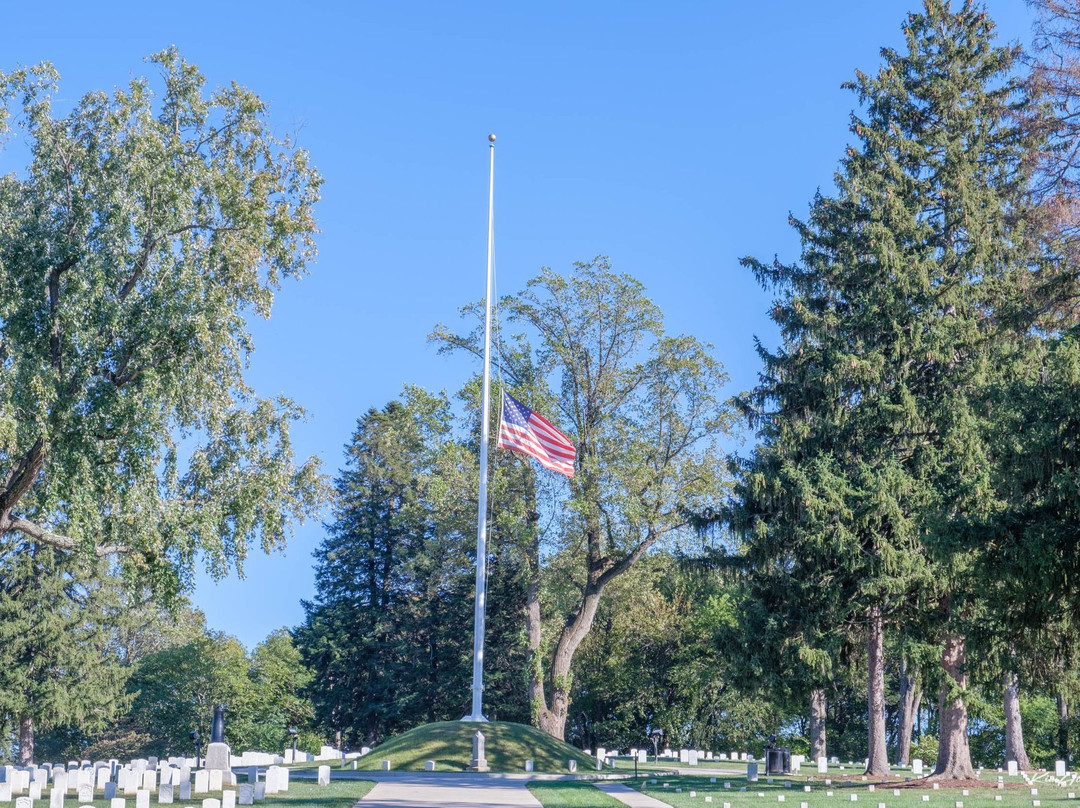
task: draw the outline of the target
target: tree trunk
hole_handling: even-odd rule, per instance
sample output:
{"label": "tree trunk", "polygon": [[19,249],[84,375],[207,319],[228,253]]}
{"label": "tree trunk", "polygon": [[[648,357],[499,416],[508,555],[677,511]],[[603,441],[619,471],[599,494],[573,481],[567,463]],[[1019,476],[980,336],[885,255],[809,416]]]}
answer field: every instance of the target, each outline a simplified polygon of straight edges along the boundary
{"label": "tree trunk", "polygon": [[826,743],[826,694],[824,689],[816,689],[811,691],[810,698],[810,734],[811,757],[815,764],[818,758],[827,756]]}
{"label": "tree trunk", "polygon": [[913,730],[921,699],[921,689],[918,683],[918,668],[909,669],[906,657],[901,659],[900,672],[899,722],[898,751],[897,761],[901,765],[908,765],[912,740]]}
{"label": "tree trunk", "polygon": [[34,760],[34,734],[33,719],[27,715],[23,715],[19,717],[19,755],[18,760],[20,766],[28,766],[32,764]]}
{"label": "tree trunk", "polygon": [[532,540],[528,557],[528,581],[526,593],[526,605],[525,616],[527,647],[526,654],[526,663],[528,672],[530,713],[534,725],[542,729],[540,722],[546,704],[542,663],[540,655],[541,631],[539,550],[539,540]]}
{"label": "tree trunk", "polygon": [[1006,766],[1009,760],[1015,761],[1020,771],[1027,771],[1031,769],[1030,763],[1027,756],[1023,738],[1022,723],[1019,706],[1018,683],[1015,673],[1007,671],[1004,675],[1005,750]]}
{"label": "tree trunk", "polygon": [[888,777],[890,772],[886,740],[884,678],[883,622],[880,606],[875,605],[870,608],[867,645],[868,667],[867,701],[868,705],[868,750],[866,774],[875,777]]}
{"label": "tree trunk", "polygon": [[932,777],[936,779],[972,779],[976,776],[971,763],[967,729],[967,717],[964,699],[967,683],[965,638],[952,634],[947,634],[944,639],[942,654],[942,667],[945,673],[939,697],[939,749],[936,767]]}
{"label": "tree trunk", "polygon": [[550,703],[539,706],[538,725],[540,729],[560,740],[565,740],[565,728],[570,700],[571,678],[570,671],[573,655],[590,630],[596,613],[603,584],[598,582],[590,581],[577,612],[569,619],[560,636],[553,654],[550,679],[551,693]]}
{"label": "tree trunk", "polygon": [[1069,761],[1069,757],[1070,751],[1069,747],[1068,706],[1066,698],[1062,692],[1057,695],[1058,719],[1058,751],[1059,759]]}

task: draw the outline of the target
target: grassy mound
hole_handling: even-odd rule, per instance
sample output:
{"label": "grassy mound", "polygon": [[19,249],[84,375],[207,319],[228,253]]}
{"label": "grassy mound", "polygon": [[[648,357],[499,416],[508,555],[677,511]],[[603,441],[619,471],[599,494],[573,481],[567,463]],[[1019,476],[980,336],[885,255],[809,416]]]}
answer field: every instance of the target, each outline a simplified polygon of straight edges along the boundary
{"label": "grassy mound", "polygon": [[439,722],[421,726],[388,740],[357,761],[357,768],[361,770],[381,770],[383,760],[390,760],[392,770],[423,771],[427,760],[435,761],[437,771],[466,771],[471,760],[473,735],[479,729],[485,736],[486,756],[491,772],[523,772],[526,759],[534,760],[536,772],[567,773],[567,760],[576,759],[580,773],[595,771],[595,759],[533,727],[507,722],[491,722],[480,724],[464,722]]}

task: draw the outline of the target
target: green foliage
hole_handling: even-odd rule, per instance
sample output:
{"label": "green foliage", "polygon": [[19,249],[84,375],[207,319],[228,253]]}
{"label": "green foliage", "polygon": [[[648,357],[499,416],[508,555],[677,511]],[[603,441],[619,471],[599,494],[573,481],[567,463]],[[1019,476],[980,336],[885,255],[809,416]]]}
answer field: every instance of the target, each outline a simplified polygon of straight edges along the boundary
{"label": "green foliage", "polygon": [[268,551],[283,545],[292,521],[313,512],[323,493],[316,459],[295,465],[288,431],[302,411],[289,399],[258,400],[243,379],[252,343],[246,317],[267,316],[283,277],[299,277],[315,254],[313,209],[322,182],[303,151],[271,134],[263,101],[237,84],[206,93],[204,77],[171,48],[149,59],[160,71],[159,82],[135,77],[126,87],[88,93],[62,116],[52,109],[58,76],[49,64],[0,75],[0,122],[30,150],[30,165],[0,176],[0,465],[0,532],[15,531],[37,543],[101,556],[119,552],[125,572],[166,595],[187,583],[196,554],[216,576],[241,567],[251,543]]}
{"label": "green foliage", "polygon": [[[448,399],[409,387],[402,399],[363,416],[347,449],[347,465],[336,481],[335,520],[316,557],[316,601],[305,604],[308,617],[296,635],[305,660],[319,675],[313,696],[321,724],[332,732],[340,730],[353,745],[373,743],[421,723],[460,717],[466,710],[470,674],[473,573],[470,553],[475,541],[475,499],[462,493],[476,490],[476,460],[467,447],[454,439]],[[525,717],[519,614],[522,594],[513,552],[495,539],[491,540],[489,617],[492,678],[488,680],[488,698],[500,715]]]}
{"label": "green foliage", "polygon": [[911,749],[911,755],[912,759],[918,758],[926,762],[935,761],[938,756],[939,747],[938,740],[935,736],[927,735],[923,735],[918,741],[913,743]]}
{"label": "green foliage", "polygon": [[[111,642],[111,628],[116,624],[120,597],[116,586],[102,576],[101,564],[82,565],[79,560],[48,547],[35,547],[10,535],[0,545],[0,714],[18,739],[21,722],[28,722],[34,732],[26,738],[31,744],[39,733],[93,733],[101,730],[128,707],[131,699],[124,694],[128,673]],[[38,752],[48,752],[47,744]]]}

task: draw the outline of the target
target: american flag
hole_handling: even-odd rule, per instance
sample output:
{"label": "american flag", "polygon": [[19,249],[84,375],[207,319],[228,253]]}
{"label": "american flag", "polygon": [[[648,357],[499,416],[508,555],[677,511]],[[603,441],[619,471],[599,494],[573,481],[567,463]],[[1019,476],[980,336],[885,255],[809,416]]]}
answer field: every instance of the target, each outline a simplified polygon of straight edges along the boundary
{"label": "american flag", "polygon": [[497,447],[532,455],[545,468],[572,478],[574,474],[574,460],[576,456],[576,449],[569,439],[544,418],[503,391],[502,410]]}

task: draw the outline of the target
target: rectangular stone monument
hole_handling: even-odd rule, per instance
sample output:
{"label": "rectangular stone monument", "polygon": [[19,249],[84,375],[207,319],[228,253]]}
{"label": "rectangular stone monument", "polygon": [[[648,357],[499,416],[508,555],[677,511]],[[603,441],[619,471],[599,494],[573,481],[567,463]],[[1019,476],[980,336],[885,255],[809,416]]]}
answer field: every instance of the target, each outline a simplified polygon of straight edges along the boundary
{"label": "rectangular stone monument", "polygon": [[117,798],[115,797],[110,800],[110,808],[126,808],[126,799],[122,798],[123,797]]}
{"label": "rectangular stone monument", "polygon": [[569,759],[567,766],[569,772],[574,773],[577,771],[577,763],[576,759]]}
{"label": "rectangular stone monument", "polygon": [[157,786],[157,773],[156,769],[148,769],[142,773],[141,783],[142,789],[152,792],[156,790]]}
{"label": "rectangular stone monument", "polygon": [[222,770],[209,770],[208,775],[208,790],[214,792],[222,790]]}
{"label": "rectangular stone monument", "polygon": [[476,731],[473,736],[473,741],[472,758],[470,762],[469,771],[484,772],[489,770],[488,764],[486,758],[485,741],[485,737],[482,732]]}
{"label": "rectangular stone monument", "polygon": [[699,754],[697,750],[688,750],[688,765],[693,766],[697,766],[698,764]]}
{"label": "rectangular stone monument", "polygon": [[21,796],[16,799],[15,804],[15,808],[33,808],[33,800],[26,796]]}
{"label": "rectangular stone monument", "polygon": [[221,804],[219,799],[213,798],[207,798],[202,801],[202,808],[221,808]]}
{"label": "rectangular stone monument", "polygon": [[251,784],[240,784],[238,787],[238,804],[242,806],[247,805],[253,805],[254,801],[254,786]]}
{"label": "rectangular stone monument", "polygon": [[1055,760],[1055,775],[1058,777],[1065,777],[1067,772],[1067,768],[1066,761],[1062,760]]}
{"label": "rectangular stone monument", "polygon": [[82,784],[78,786],[77,797],[80,804],[85,804],[94,801],[94,790],[92,785],[86,784]]}
{"label": "rectangular stone monument", "polygon": [[253,795],[256,802],[264,800],[266,795],[265,786],[266,786],[265,782],[259,782],[254,784],[254,793]]}
{"label": "rectangular stone monument", "polygon": [[530,773],[534,772],[535,768],[534,760],[528,759],[525,760],[524,769],[526,773]]}
{"label": "rectangular stone monument", "polygon": [[195,772],[194,785],[193,794],[203,794],[209,792],[209,772],[203,768]]}
{"label": "rectangular stone monument", "polygon": [[759,764],[755,762],[749,762],[747,765],[747,773],[746,777],[748,782],[758,782],[758,776]]}
{"label": "rectangular stone monument", "polygon": [[643,749],[639,749],[641,750],[637,750],[637,759],[639,763],[647,763],[647,751]]}
{"label": "rectangular stone monument", "polygon": [[29,798],[34,801],[42,799],[42,781],[34,781],[29,784],[28,793]]}
{"label": "rectangular stone monument", "polygon": [[1017,776],[1018,772],[1018,768],[1016,760],[1011,760],[1007,762],[1007,773],[1011,776]]}
{"label": "rectangular stone monument", "polygon": [[110,781],[106,781],[103,790],[105,800],[111,800],[116,798],[117,786],[115,782]]}
{"label": "rectangular stone monument", "polygon": [[235,808],[236,804],[236,791],[231,789],[227,789],[222,791],[221,808]]}
{"label": "rectangular stone monument", "polygon": [[104,790],[106,783],[110,781],[110,771],[108,767],[98,767],[95,772],[95,785],[97,790]]}
{"label": "rectangular stone monument", "polygon": [[917,757],[912,760],[912,773],[917,776],[921,776],[923,773],[923,761]]}
{"label": "rectangular stone monument", "polygon": [[689,750],[685,749],[679,749],[679,762],[682,764],[688,764],[689,760]]}
{"label": "rectangular stone monument", "polygon": [[149,808],[150,804],[150,791],[146,789],[138,789],[136,793],[136,800],[135,802],[136,808]]}
{"label": "rectangular stone monument", "polygon": [[279,769],[278,778],[278,788],[279,792],[288,792],[289,788],[289,783],[290,773],[289,769],[283,767]]}
{"label": "rectangular stone monument", "polygon": [[323,786],[329,785],[330,779],[330,767],[326,765],[321,765],[318,767],[317,780],[318,785]]}
{"label": "rectangular stone monument", "polygon": [[50,792],[50,808],[63,808],[65,795],[65,790],[54,786]]}
{"label": "rectangular stone monument", "polygon": [[172,804],[174,801],[174,786],[170,783],[162,783],[158,790],[158,804]]}
{"label": "rectangular stone monument", "polygon": [[190,780],[183,780],[179,785],[179,799],[185,801],[191,799],[192,793],[191,783]]}
{"label": "rectangular stone monument", "polygon": [[4,782],[0,782],[0,802],[10,802],[12,799],[12,784],[9,780]]}

